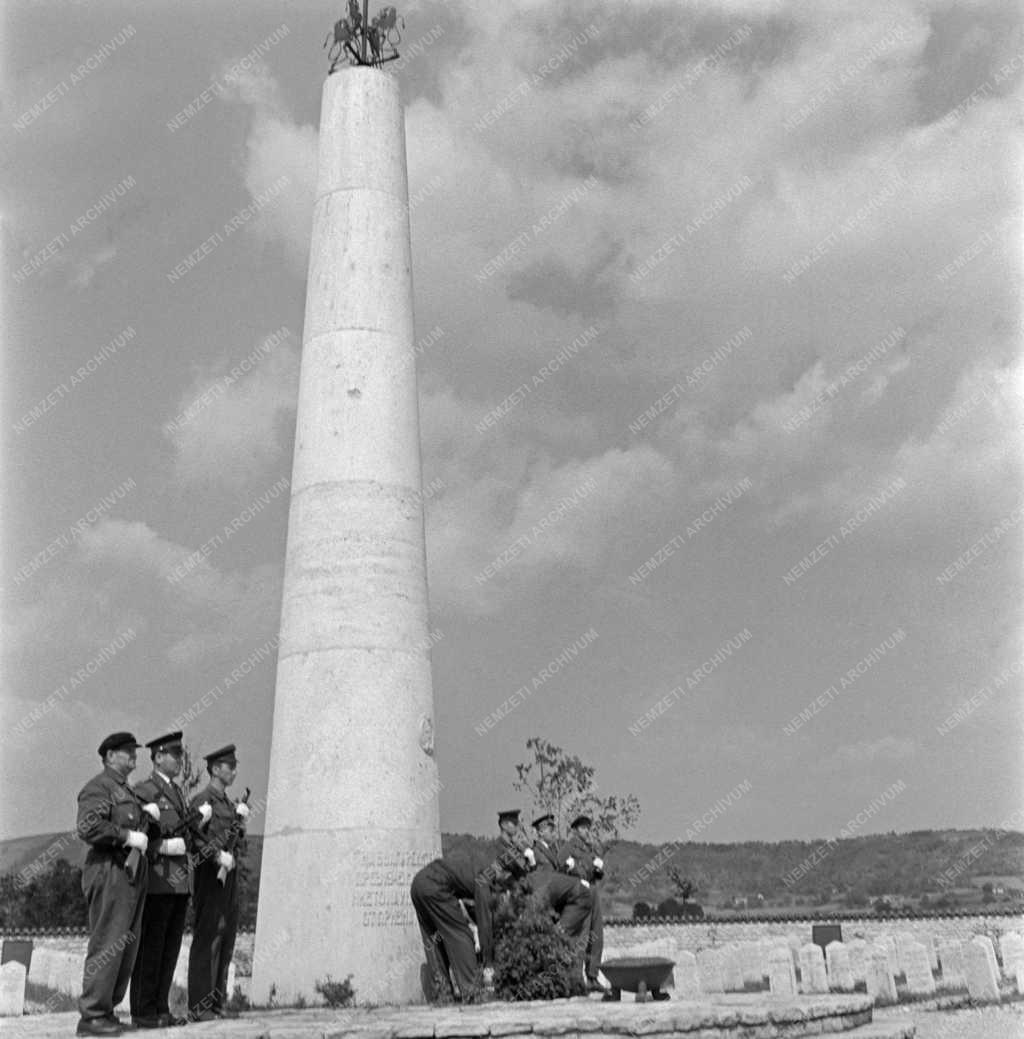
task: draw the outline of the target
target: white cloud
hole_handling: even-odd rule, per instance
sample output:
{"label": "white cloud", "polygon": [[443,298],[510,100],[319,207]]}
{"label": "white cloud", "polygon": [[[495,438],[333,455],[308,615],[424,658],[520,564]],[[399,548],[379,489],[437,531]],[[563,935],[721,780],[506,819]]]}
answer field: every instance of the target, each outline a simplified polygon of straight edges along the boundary
{"label": "white cloud", "polygon": [[165,421],[164,434],[174,447],[174,474],[185,483],[218,484],[239,487],[249,484],[254,476],[265,473],[276,463],[281,461],[289,447],[290,415],[296,408],[300,351],[294,332],[287,336],[282,333],[269,336],[248,351],[204,369],[182,395],[172,415]]}

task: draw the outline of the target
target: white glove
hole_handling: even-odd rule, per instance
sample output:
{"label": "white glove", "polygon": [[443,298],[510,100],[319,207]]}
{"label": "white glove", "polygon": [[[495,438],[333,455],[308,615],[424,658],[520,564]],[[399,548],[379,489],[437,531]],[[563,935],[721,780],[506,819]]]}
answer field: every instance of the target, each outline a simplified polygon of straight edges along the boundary
{"label": "white glove", "polygon": [[207,825],[212,817],[213,812],[212,807],[208,802],[199,806],[199,813],[201,821],[200,826]]}
{"label": "white glove", "polygon": [[599,857],[595,857],[593,861],[594,866],[599,870],[603,870],[603,859]]}
{"label": "white glove", "polygon": [[586,880],[581,878],[580,881],[581,885],[585,888],[589,889],[590,887],[590,883]]}
{"label": "white glove", "polygon": [[532,868],[536,866],[536,860],[534,851],[530,848],[526,848],[523,852],[524,857]]}
{"label": "white glove", "polygon": [[235,807],[236,814],[243,820],[247,818],[250,814],[250,810],[247,804],[240,802]]}
{"label": "white glove", "polygon": [[574,858],[570,856],[566,859],[565,864],[567,868],[572,869],[574,868],[576,863]]}
{"label": "white glove", "polygon": [[218,853],[218,864],[230,872],[235,867],[235,860],[233,855],[225,850]]}
{"label": "white glove", "polygon": [[140,831],[129,830],[124,841],[124,846],[139,850],[140,852],[145,853],[148,847],[148,838],[146,834]]}
{"label": "white glove", "polygon": [[159,806],[155,803],[148,803],[143,806],[143,811],[150,815],[154,822],[160,822],[160,815],[161,815]]}
{"label": "white glove", "polygon": [[485,988],[493,989],[494,985],[494,968],[489,966],[483,968],[483,983]]}
{"label": "white glove", "polygon": [[158,849],[159,853],[166,856],[184,856],[186,853],[186,847],[184,837],[175,837],[162,840]]}

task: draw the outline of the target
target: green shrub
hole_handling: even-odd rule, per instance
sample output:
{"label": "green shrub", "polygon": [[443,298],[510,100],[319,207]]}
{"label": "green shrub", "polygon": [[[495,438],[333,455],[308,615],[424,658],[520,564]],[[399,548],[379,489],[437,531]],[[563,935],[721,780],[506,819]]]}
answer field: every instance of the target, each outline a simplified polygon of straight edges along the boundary
{"label": "green shrub", "polygon": [[494,980],[495,996],[507,1000],[552,999],[584,994],[586,990],[582,978],[582,955],[575,942],[557,926],[551,911],[546,902],[540,902],[522,887],[516,887],[496,908],[494,918],[495,951]]}
{"label": "green shrub", "polygon": [[315,984],[315,991],[323,997],[326,1005],[333,1008],[350,1006],[354,1002],[355,992],[351,984],[352,975],[350,974],[342,981],[333,980],[328,974],[323,981],[317,980]]}

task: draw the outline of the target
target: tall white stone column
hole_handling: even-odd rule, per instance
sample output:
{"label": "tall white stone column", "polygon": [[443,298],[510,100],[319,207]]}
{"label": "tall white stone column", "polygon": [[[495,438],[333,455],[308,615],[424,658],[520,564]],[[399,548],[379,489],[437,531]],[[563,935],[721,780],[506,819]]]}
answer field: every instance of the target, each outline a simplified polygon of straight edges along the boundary
{"label": "tall white stone column", "polygon": [[440,854],[437,769],[433,755],[433,711],[413,316],[404,115],[395,78],[379,69],[351,66],[329,76],[323,88],[317,186],[307,290],[269,779],[252,986],[252,1001],[266,1004],[273,986],[279,1005],[303,997],[316,1002],[315,981],[351,977],[357,1001],[421,1001],[419,974],[423,950],[408,889],[416,869]]}

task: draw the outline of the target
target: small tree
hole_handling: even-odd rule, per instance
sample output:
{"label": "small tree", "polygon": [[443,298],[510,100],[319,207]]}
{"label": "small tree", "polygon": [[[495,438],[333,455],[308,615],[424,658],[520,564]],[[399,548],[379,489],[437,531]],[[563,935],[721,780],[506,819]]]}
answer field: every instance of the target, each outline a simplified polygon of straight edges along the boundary
{"label": "small tree", "polygon": [[528,793],[532,798],[536,813],[549,812],[554,814],[560,837],[562,822],[580,814],[587,814],[593,821],[591,833],[595,841],[605,845],[619,839],[621,832],[634,826],[640,817],[640,803],[634,795],[599,797],[594,768],[583,763],[580,758],[538,737],[527,739],[526,748],[533,756],[532,760],[516,766],[517,779],[512,783],[515,790]]}

